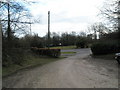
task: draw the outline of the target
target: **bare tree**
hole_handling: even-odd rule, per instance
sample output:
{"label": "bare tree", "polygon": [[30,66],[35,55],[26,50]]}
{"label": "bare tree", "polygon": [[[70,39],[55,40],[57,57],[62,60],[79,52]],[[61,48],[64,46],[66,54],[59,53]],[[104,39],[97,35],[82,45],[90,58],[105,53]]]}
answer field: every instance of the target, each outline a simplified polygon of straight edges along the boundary
{"label": "bare tree", "polygon": [[[102,36],[103,35],[111,32],[111,30],[107,28],[104,24],[100,22],[101,23],[95,23],[89,27],[88,26],[89,31],[93,33],[94,40],[95,39],[97,39],[97,36],[99,36],[100,39]],[[98,35],[97,34],[98,32]]]}
{"label": "bare tree", "polygon": [[104,17],[104,19],[109,21],[107,23],[109,27],[112,31],[115,31],[120,30],[119,27],[120,29],[120,1],[118,0],[107,0],[104,4],[101,9],[101,14],[103,19]]}
{"label": "bare tree", "polygon": [[21,34],[27,32],[24,30],[28,28],[26,27],[30,27],[26,24],[31,24],[30,19],[31,16],[29,12],[25,7],[24,5],[19,2],[11,0],[8,2],[4,2],[0,1],[0,7],[1,5],[0,10],[1,11],[0,14],[2,20],[0,21],[2,21],[3,29],[3,34],[9,39],[11,39],[14,35],[15,33],[19,34],[17,33]]}

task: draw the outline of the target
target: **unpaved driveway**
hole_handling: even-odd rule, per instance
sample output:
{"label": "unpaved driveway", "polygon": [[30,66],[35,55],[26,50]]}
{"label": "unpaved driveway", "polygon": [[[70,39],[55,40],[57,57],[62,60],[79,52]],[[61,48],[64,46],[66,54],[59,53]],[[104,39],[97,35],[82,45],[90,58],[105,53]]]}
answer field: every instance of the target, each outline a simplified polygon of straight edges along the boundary
{"label": "unpaved driveway", "polygon": [[71,56],[62,60],[57,61],[49,64],[47,64],[41,67],[37,67],[32,69],[27,69],[23,71],[21,71],[13,75],[3,79],[3,87],[23,88],[118,88],[118,69],[117,62],[112,60],[106,60],[94,59],[89,56],[90,52],[90,49],[79,49],[74,51],[77,51],[77,54],[73,56]]}

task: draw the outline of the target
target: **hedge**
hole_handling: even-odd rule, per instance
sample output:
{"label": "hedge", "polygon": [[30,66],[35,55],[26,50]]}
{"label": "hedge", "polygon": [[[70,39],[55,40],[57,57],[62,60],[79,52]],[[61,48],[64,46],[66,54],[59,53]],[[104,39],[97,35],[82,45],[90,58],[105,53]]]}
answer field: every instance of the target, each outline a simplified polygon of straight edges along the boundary
{"label": "hedge", "polygon": [[20,48],[15,48],[7,49],[9,48],[5,49],[3,47],[2,52],[3,52],[2,57],[2,66],[6,67],[12,64],[14,64],[21,65],[24,60],[25,52],[25,50]]}
{"label": "hedge", "polygon": [[54,49],[42,48],[32,47],[31,50],[36,53],[40,55],[45,55],[55,57],[59,57],[61,53],[61,49]]}
{"label": "hedge", "polygon": [[78,39],[76,43],[77,48],[84,48],[89,46],[87,45],[88,43],[86,38],[81,37],[81,38]]}
{"label": "hedge", "polygon": [[116,43],[108,42],[98,42],[100,43],[95,43],[91,46],[91,50],[94,55],[96,55],[107,54],[120,52],[120,44]]}

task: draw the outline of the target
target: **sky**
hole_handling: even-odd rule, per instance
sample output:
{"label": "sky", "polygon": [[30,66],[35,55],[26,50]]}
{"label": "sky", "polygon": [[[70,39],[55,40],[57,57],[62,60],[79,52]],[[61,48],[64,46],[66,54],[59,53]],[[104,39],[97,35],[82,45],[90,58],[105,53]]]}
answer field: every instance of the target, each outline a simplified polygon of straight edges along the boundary
{"label": "sky", "polygon": [[40,21],[40,23],[32,24],[31,28],[32,32],[38,33],[39,36],[43,36],[47,33],[48,29],[48,11],[50,11],[50,31],[53,32],[58,32],[60,33],[65,32],[69,32],[67,33],[74,31],[78,33],[82,31],[82,32],[86,32],[88,26],[96,22],[99,22],[100,20],[97,15],[100,13],[99,7],[102,5],[104,0],[25,0],[31,2],[33,1],[38,3],[34,3],[26,7],[30,8],[29,9],[33,17]]}

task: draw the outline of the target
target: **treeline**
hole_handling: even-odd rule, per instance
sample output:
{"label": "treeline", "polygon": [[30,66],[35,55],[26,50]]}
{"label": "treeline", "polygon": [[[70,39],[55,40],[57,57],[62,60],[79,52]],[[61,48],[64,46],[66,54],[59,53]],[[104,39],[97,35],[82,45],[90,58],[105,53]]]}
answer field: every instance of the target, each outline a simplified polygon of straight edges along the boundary
{"label": "treeline", "polygon": [[3,42],[3,49],[6,48],[6,49],[9,48],[32,48],[30,47],[44,48],[48,47],[48,44],[50,47],[65,46],[69,46],[74,45],[78,48],[83,48],[88,47],[92,46],[90,45],[96,42],[107,42],[105,41],[118,42],[119,40],[119,33],[118,31],[114,31],[116,32],[106,33],[102,34],[99,38],[98,36],[98,39],[96,39],[94,34],[87,34],[84,32],[82,32],[78,34],[76,32],[72,32],[68,33],[67,32],[59,34],[60,33],[52,32],[50,35],[49,44],[48,42],[48,37],[47,33],[46,35],[42,37],[38,36],[38,34],[30,35],[31,34],[26,34],[26,35],[22,37],[18,37],[12,36],[11,40],[9,42],[8,39],[5,35],[2,36]]}
{"label": "treeline", "polygon": [[49,41],[50,43],[48,44],[48,38],[46,34],[44,37],[41,37],[36,34],[33,35],[27,34],[25,36],[21,37],[16,37],[15,35],[11,35],[11,38],[8,38],[4,33],[2,36],[2,47],[3,45],[2,49],[3,55],[2,54],[3,63],[2,61],[3,66],[8,66],[12,64],[15,64],[22,65],[22,61],[23,62],[25,57],[30,53],[32,53],[31,48],[32,47],[43,48],[47,48],[49,44],[50,47],[62,46],[77,45],[77,47],[82,47],[80,48],[88,47],[89,43],[91,43],[92,39],[92,38],[89,37],[91,36],[84,34],[86,33],[82,33],[78,35],[77,36],[75,32],[68,33],[64,33],[60,34],[53,32],[55,33],[51,33],[50,41]]}
{"label": "treeline", "polygon": [[[82,32],[78,34],[75,32],[67,33],[67,32],[60,34],[54,32],[52,33],[51,34],[50,44],[51,48],[53,45],[54,47],[57,46],[67,46],[76,45],[78,47],[84,48],[85,47],[89,44],[90,44],[91,41],[92,43],[92,35],[91,38],[89,34],[88,36],[85,32]],[[82,45],[83,43],[85,45]],[[81,42],[82,44],[80,44]]]}
{"label": "treeline", "polygon": [[[120,50],[120,44],[119,39],[120,39],[118,34],[120,33],[117,31],[115,32],[110,33],[106,34],[103,34],[99,39],[95,39],[94,36],[94,34],[88,34],[88,35],[84,32],[79,33],[81,34],[76,34],[76,32],[66,33],[59,34],[54,32],[52,33],[51,34],[49,46],[51,47],[64,46],[76,45],[76,48],[86,48],[91,47],[93,54],[106,54],[110,53],[119,52]],[[2,46],[3,58],[3,66],[8,66],[13,63],[14,64],[16,64],[21,65],[21,64],[24,60],[24,56],[28,56],[26,55],[31,52],[30,48],[33,47],[41,48],[45,48],[48,47],[48,39],[46,34],[44,37],[41,37],[37,35],[37,34],[31,35],[28,34],[23,37],[20,38],[13,36],[9,42],[7,37],[3,35],[2,38],[3,38],[2,43],[3,48]]]}
{"label": "treeline", "polygon": [[[49,45],[50,47],[63,46],[77,45],[77,47],[79,47],[83,48],[89,44],[92,43],[93,39],[92,41],[92,34],[85,35],[87,34],[84,32],[79,33],[81,34],[76,34],[76,32],[66,33],[68,32],[60,34],[54,32],[52,33],[51,34],[50,40],[49,43],[50,41]],[[12,37],[11,41],[8,41],[8,38],[3,35],[3,48],[27,48],[34,47],[43,48],[48,47],[48,39],[47,35],[46,35],[42,37],[38,36],[38,34],[30,35],[31,34],[27,34],[23,37],[20,37],[20,38],[13,36],[15,37]],[[82,45],[83,42],[84,45]],[[80,45],[81,42],[81,46]]]}

